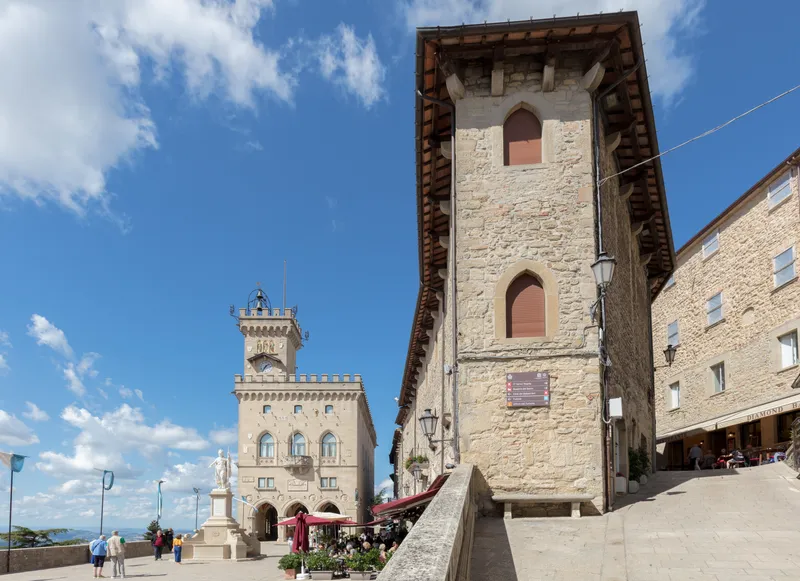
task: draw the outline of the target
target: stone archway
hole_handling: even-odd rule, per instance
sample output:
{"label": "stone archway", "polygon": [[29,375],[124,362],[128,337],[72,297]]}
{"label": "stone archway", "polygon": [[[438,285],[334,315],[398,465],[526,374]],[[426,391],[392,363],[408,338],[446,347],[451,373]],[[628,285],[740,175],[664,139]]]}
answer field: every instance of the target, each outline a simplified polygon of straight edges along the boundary
{"label": "stone archway", "polygon": [[[301,501],[296,501],[288,504],[284,509],[284,518],[290,518],[295,516],[299,512],[303,512],[309,515],[309,510]],[[278,538],[279,542],[283,542],[294,535],[295,526],[280,526],[278,532]]]}
{"label": "stone archway", "polygon": [[254,516],[254,534],[259,541],[277,541],[279,537],[279,528],[277,524],[279,520],[278,515],[278,510],[271,504],[266,502],[258,505],[258,511]]}

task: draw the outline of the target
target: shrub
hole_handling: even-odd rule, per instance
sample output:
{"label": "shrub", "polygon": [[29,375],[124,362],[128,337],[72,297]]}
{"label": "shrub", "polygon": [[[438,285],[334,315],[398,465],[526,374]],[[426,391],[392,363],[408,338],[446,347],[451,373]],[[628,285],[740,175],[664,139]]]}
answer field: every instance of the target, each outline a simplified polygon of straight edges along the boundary
{"label": "shrub", "polygon": [[629,448],[629,480],[633,480],[638,481],[641,476],[647,474],[650,468],[650,459],[647,451],[645,447],[641,447],[638,449]]}
{"label": "shrub", "polygon": [[428,458],[424,455],[415,455],[417,456],[410,455],[405,462],[405,467],[407,470],[410,469],[411,465],[415,463],[419,464],[428,463]]}
{"label": "shrub", "polygon": [[278,567],[279,569],[284,570],[290,569],[299,570],[302,564],[302,556],[298,553],[290,553],[285,555],[279,560]]}
{"label": "shrub", "polygon": [[346,567],[350,570],[358,572],[371,571],[374,567],[373,558],[370,554],[372,551],[365,553],[357,553],[352,556],[345,559]]}
{"label": "shrub", "polygon": [[315,571],[331,571],[336,569],[336,561],[328,555],[327,551],[314,551],[306,555],[305,563],[308,570]]}

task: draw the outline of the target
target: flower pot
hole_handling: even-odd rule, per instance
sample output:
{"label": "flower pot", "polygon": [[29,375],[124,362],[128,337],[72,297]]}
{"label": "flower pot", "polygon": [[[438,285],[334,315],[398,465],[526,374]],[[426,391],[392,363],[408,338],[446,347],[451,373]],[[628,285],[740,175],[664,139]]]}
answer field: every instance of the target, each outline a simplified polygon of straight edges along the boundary
{"label": "flower pot", "polygon": [[295,579],[295,569],[288,569],[284,570],[285,574],[285,579]]}
{"label": "flower pot", "polygon": [[625,494],[628,489],[628,485],[626,477],[622,476],[615,476],[615,490],[617,494]]}
{"label": "flower pot", "polygon": [[643,474],[642,474],[639,479],[638,481],[641,487],[647,484],[648,480],[647,476]]}
{"label": "flower pot", "polygon": [[311,578],[314,580],[333,580],[333,571],[311,571]]}
{"label": "flower pot", "polygon": [[636,493],[639,491],[639,487],[640,487],[638,482],[634,480],[632,480],[628,482],[628,489],[629,493]]}
{"label": "flower pot", "polygon": [[349,572],[351,581],[367,581],[371,579],[372,572],[364,571],[366,572],[354,571]]}

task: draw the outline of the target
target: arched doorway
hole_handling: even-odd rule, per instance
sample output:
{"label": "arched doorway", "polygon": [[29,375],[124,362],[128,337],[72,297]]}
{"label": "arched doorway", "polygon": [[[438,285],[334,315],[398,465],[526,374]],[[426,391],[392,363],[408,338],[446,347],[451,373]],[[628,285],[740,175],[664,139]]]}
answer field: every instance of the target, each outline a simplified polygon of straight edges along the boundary
{"label": "arched doorway", "polygon": [[[295,516],[301,511],[309,515],[309,509],[303,504],[299,502],[295,502],[285,508],[285,518],[290,518]],[[293,526],[283,526],[279,532],[279,534],[283,533],[283,536],[279,536],[279,541],[284,541],[290,537],[294,537],[295,527]]]}
{"label": "arched doorway", "polygon": [[260,515],[263,511],[263,519],[264,541],[278,541],[278,525],[277,527],[278,517],[277,510],[271,505],[268,504],[261,507],[259,511]]}
{"label": "arched doorway", "polygon": [[[335,525],[324,525],[319,527],[318,542],[326,544],[326,545],[339,537],[342,527]],[[321,512],[338,514],[342,514],[339,508],[332,503],[328,502],[318,506],[317,512]]]}

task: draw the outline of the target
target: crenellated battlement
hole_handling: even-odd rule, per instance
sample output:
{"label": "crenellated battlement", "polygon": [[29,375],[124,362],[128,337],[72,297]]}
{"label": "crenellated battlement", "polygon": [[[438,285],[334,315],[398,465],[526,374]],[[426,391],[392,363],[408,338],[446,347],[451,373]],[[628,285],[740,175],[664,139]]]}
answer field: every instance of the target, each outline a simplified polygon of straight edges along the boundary
{"label": "crenellated battlement", "polygon": [[239,319],[248,318],[271,318],[278,317],[295,319],[295,314],[293,310],[288,308],[280,309],[282,308],[275,308],[271,310],[267,308],[262,309],[260,313],[255,309],[251,309],[249,315],[246,308],[239,308]]}
{"label": "crenellated battlement", "polygon": [[359,374],[352,374],[296,374],[282,375],[260,374],[247,374],[243,375],[237,373],[234,377],[237,384],[242,383],[362,383],[362,376]]}

